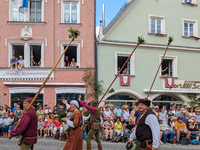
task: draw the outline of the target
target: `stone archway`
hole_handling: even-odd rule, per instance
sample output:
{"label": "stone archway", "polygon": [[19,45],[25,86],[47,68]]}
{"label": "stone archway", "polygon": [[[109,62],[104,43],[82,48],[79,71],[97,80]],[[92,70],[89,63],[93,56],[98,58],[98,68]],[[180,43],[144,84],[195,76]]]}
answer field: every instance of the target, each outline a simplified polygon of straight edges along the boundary
{"label": "stone archway", "polygon": [[[132,96],[136,99],[138,99],[143,98],[141,97],[143,96],[138,93],[132,90],[126,89],[117,89],[119,90],[115,90],[115,92],[110,93],[105,96],[100,104],[101,107],[107,99],[113,95],[120,94],[128,94]],[[102,97],[99,97],[99,101],[101,98]]]}
{"label": "stone archway", "polygon": [[[155,94],[150,98],[153,104],[154,103],[158,102],[158,101],[158,99],[156,98],[161,97],[163,96],[164,98],[164,96],[170,98],[170,97],[173,98],[168,100],[170,101],[167,101],[163,100],[159,101],[161,103],[182,103],[184,105],[189,105],[189,101],[190,102],[188,98],[181,94],[177,94],[176,92],[176,94],[168,93],[158,93],[160,94]],[[176,101],[171,100],[174,99]]]}

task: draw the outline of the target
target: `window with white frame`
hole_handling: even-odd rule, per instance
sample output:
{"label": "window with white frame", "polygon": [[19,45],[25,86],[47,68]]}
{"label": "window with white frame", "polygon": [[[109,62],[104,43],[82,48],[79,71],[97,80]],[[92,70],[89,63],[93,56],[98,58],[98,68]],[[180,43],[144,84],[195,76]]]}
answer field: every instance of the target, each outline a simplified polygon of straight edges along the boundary
{"label": "window with white frame", "polygon": [[150,16],[149,21],[149,33],[156,34],[165,34],[165,17],[155,16]]}
{"label": "window with white frame", "polygon": [[[70,67],[79,68],[80,66],[80,46],[81,45],[77,44],[73,43],[75,44],[71,44],[68,49],[65,53],[64,57],[62,59],[61,66],[64,67]],[[67,46],[67,44],[63,44],[62,47],[62,52],[64,51]]]}
{"label": "window with white frame", "polygon": [[15,21],[24,21],[25,17],[24,16],[24,7],[20,6],[16,6],[14,1],[11,1],[11,11],[12,19],[10,20]]}
{"label": "window with white frame", "polygon": [[10,15],[10,21],[24,21],[39,22],[43,21],[43,10],[44,12],[42,5],[43,7],[43,0],[29,0],[28,8],[25,8],[21,6],[17,5],[16,6],[15,0],[11,0]]}
{"label": "window with white frame", "polygon": [[[115,56],[115,74],[117,74],[120,70],[130,55],[129,53],[116,53]],[[134,53],[133,55],[126,64],[123,69],[120,73],[121,74],[134,75]]]}
{"label": "window with white frame", "polygon": [[183,20],[183,36],[188,37],[189,37],[193,36],[198,37],[198,28],[197,21],[193,20]]}
{"label": "window with white frame", "polygon": [[62,23],[79,23],[80,21],[79,22],[80,18],[79,20],[80,14],[80,10],[79,1],[75,0],[67,1],[69,0],[63,0],[62,3]]}
{"label": "window with white frame", "polygon": [[30,17],[29,15],[30,21],[34,21],[39,22],[41,21],[42,12],[41,8],[42,10],[42,5],[41,1],[39,1],[31,0],[30,3]]}
{"label": "window with white frame", "polygon": [[[161,76],[164,77],[177,77],[177,57],[175,56],[165,56],[165,57],[162,63],[161,68]],[[160,61],[162,60],[162,56],[160,56]]]}
{"label": "window with white frame", "polygon": [[24,66],[27,67],[39,67],[43,66],[43,60],[41,59],[42,53],[42,45],[29,44],[21,45],[17,44],[13,44],[12,46],[11,44],[11,54],[10,58],[14,55],[19,61],[19,56],[22,56],[22,58],[24,61]]}

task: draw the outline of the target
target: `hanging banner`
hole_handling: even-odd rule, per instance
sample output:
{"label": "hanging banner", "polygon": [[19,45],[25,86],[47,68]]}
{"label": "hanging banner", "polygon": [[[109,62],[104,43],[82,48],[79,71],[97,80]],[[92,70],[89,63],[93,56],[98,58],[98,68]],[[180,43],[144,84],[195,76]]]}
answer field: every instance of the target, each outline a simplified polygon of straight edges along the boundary
{"label": "hanging banner", "polygon": [[123,86],[130,86],[130,76],[125,75],[124,77],[123,74],[120,78],[120,85]]}

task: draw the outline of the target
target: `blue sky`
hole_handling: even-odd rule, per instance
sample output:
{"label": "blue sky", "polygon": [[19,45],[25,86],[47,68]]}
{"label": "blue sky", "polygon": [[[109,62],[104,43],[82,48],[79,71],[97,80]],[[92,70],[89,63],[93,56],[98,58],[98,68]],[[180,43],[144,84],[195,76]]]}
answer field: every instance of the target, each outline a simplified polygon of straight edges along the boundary
{"label": "blue sky", "polygon": [[102,6],[104,2],[105,4],[105,26],[107,26],[109,22],[113,19],[120,9],[124,3],[128,1],[129,0],[96,0],[96,26],[99,26],[100,24],[100,20],[102,20]]}

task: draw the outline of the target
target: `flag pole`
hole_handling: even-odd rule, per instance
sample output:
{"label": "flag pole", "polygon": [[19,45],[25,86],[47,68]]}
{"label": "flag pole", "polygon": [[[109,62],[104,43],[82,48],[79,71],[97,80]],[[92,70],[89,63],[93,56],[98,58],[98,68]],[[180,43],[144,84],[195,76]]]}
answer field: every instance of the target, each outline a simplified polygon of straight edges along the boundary
{"label": "flag pole", "polygon": [[150,89],[146,98],[147,100],[150,94],[156,79],[161,66],[164,59],[169,46],[173,40],[173,37],[169,37],[169,41],[166,49],[163,56],[158,68],[155,76],[151,85]]}

